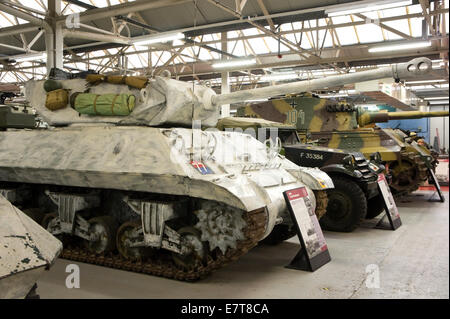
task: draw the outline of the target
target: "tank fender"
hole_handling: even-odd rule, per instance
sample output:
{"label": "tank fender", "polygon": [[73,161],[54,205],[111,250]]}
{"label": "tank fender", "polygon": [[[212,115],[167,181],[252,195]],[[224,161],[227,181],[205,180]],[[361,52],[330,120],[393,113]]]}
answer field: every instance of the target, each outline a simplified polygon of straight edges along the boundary
{"label": "tank fender", "polygon": [[300,169],[292,170],[287,170],[304,184],[308,186],[311,190],[324,190],[334,188],[334,185],[331,178],[329,177],[327,173],[323,171],[318,168],[301,167]]}
{"label": "tank fender", "polygon": [[333,165],[328,165],[320,168],[325,172],[329,174],[334,173],[336,173],[346,175],[352,178],[356,178],[358,179],[362,177],[362,173],[356,170],[351,170],[346,168],[344,165],[340,164],[331,164]]}

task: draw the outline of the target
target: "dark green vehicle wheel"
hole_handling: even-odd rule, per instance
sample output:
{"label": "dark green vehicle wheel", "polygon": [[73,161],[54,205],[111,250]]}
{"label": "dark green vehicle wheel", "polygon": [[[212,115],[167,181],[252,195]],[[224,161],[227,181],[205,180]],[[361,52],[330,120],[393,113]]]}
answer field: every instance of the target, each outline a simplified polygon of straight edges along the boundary
{"label": "dark green vehicle wheel", "polygon": [[357,228],[361,221],[366,216],[367,208],[367,201],[364,193],[360,187],[355,182],[348,178],[341,176],[332,176],[333,181],[335,188],[327,191],[328,200],[327,211],[325,215],[320,220],[321,227],[326,230],[344,232],[350,232]]}
{"label": "dark green vehicle wheel", "polygon": [[378,195],[368,200],[367,213],[365,218],[368,219],[372,219],[376,217],[381,214],[384,210],[384,200],[381,194],[378,194]]}

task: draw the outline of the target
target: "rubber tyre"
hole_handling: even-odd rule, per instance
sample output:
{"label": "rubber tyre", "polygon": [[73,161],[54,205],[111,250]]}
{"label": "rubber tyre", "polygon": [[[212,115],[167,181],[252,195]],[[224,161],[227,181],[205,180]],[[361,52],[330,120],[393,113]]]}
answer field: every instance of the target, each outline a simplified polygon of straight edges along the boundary
{"label": "rubber tyre", "polygon": [[368,219],[372,219],[376,217],[381,214],[384,210],[385,209],[384,204],[384,200],[381,194],[378,194],[378,195],[368,200],[367,207],[367,213],[365,218]]}
{"label": "rubber tyre", "polygon": [[[320,224],[323,229],[332,231],[343,232],[350,232],[356,229],[366,215],[367,211],[367,202],[365,194],[359,186],[353,180],[340,176],[332,177],[335,188],[327,191],[328,199],[327,213],[320,219]],[[345,212],[341,210],[345,208]]]}
{"label": "rubber tyre", "polygon": [[270,234],[266,238],[261,241],[262,244],[271,245],[276,245],[295,236],[297,234],[294,226],[290,226],[282,224],[275,226]]}

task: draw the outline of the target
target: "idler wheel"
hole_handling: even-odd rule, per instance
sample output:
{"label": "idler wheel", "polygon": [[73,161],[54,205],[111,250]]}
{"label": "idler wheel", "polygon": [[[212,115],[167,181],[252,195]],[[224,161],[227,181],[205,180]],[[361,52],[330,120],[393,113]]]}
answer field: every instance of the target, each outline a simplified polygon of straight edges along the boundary
{"label": "idler wheel", "polygon": [[96,217],[89,220],[90,228],[89,227],[90,232],[94,237],[94,239],[90,241],[86,241],[87,248],[93,253],[98,254],[103,254],[114,250],[115,246],[115,239],[116,235],[117,225],[113,218],[109,216],[99,216],[101,217]]}
{"label": "idler wheel", "polygon": [[54,235],[53,231],[54,229],[59,227],[58,224],[57,217],[59,217],[57,213],[53,212],[54,213],[48,213],[43,216],[41,222],[41,226],[45,229],[50,233],[51,233],[59,240],[63,243],[63,246],[67,245],[70,241],[69,239],[70,235],[65,234],[61,233],[56,235]]}
{"label": "idler wheel", "polygon": [[172,252],[172,258],[175,263],[179,266],[188,269],[193,267],[199,263],[203,263],[206,259],[207,253],[207,248],[205,244],[201,239],[201,235],[199,231],[193,227],[184,227],[177,231],[179,232],[181,238],[182,246],[188,248],[189,252],[183,255],[178,253]]}
{"label": "idler wheel", "polygon": [[131,247],[132,243],[143,241],[142,231],[139,230],[141,227],[140,223],[136,221],[129,221],[121,225],[117,232],[116,238],[116,242],[117,248],[121,256],[128,260],[137,261],[142,260],[150,256],[154,253],[154,249],[147,247]]}

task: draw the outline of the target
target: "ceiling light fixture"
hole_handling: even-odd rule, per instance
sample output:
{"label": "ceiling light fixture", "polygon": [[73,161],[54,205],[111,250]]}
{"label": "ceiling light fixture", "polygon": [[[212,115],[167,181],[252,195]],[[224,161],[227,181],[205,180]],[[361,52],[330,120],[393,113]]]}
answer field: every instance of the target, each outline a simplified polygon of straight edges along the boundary
{"label": "ceiling light fixture", "polygon": [[428,83],[432,83],[445,82],[447,81],[443,79],[440,79],[436,80],[424,80],[420,81],[420,80],[415,81],[411,81],[405,82],[405,85],[415,84]]}
{"label": "ceiling light fixture", "polygon": [[[374,2],[372,1],[361,4],[357,4],[350,7],[350,9],[343,10],[339,8],[329,9],[325,10],[325,13],[330,17],[346,15],[359,13],[386,9],[405,6],[412,4],[412,0],[404,1],[396,1],[389,0],[385,1],[378,1]],[[350,6],[346,5],[347,8]]]}
{"label": "ceiling light fixture", "polygon": [[299,77],[300,76],[296,73],[272,73],[274,74],[265,75],[260,78],[260,81],[276,81],[289,80],[298,79]]}
{"label": "ceiling light fixture", "polygon": [[131,39],[133,40],[131,42],[135,45],[141,46],[145,46],[158,43],[163,43],[176,40],[184,39],[185,37],[183,33],[162,33],[153,36],[141,37],[137,39]]}
{"label": "ceiling light fixture", "polygon": [[381,46],[377,46],[370,48],[369,48],[368,52],[372,53],[381,52],[392,51],[407,50],[421,48],[432,46],[431,41],[421,41],[419,42],[405,43],[397,44],[385,45]]}
{"label": "ceiling light fixture", "polygon": [[46,59],[47,55],[45,52],[39,52],[41,53],[36,53],[23,55],[11,57],[11,59],[13,59],[17,62],[25,62],[29,61],[42,60]]}
{"label": "ceiling light fixture", "polygon": [[256,64],[256,59],[236,59],[234,60],[230,60],[219,62],[212,64],[212,67],[215,68],[229,68],[234,67],[251,65]]}
{"label": "ceiling light fixture", "polygon": [[448,99],[446,100],[434,101],[430,101],[428,102],[432,105],[441,104],[449,104],[449,100]]}
{"label": "ceiling light fixture", "polygon": [[348,94],[344,93],[338,93],[340,94],[326,95],[319,95],[320,98],[331,98],[344,97],[348,97]]}
{"label": "ceiling light fixture", "polygon": [[439,97],[426,97],[423,99],[428,100],[443,100],[447,99],[448,101],[449,97],[450,96],[441,96]]}

